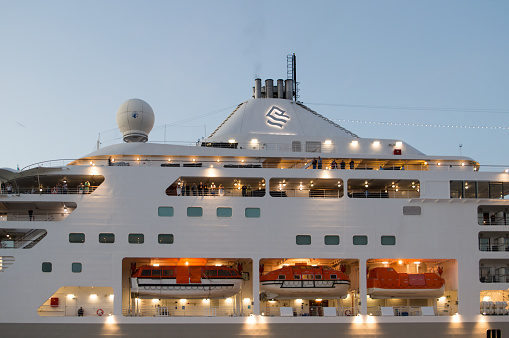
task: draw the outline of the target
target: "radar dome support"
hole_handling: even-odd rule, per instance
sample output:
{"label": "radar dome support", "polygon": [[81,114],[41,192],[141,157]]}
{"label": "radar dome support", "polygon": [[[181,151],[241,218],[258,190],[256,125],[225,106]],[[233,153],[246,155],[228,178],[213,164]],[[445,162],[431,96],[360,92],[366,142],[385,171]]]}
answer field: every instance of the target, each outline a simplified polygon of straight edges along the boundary
{"label": "radar dome support", "polygon": [[154,126],[155,118],[153,110],[148,103],[140,99],[131,99],[124,102],[117,111],[116,119],[118,128],[122,133],[124,142],[146,142],[148,139],[148,135]]}

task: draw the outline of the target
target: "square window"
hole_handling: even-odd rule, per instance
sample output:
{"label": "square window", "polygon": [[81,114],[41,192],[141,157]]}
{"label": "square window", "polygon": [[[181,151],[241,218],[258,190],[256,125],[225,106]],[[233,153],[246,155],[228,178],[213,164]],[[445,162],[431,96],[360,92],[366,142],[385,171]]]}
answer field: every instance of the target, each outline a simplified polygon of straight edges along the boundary
{"label": "square window", "polygon": [[52,272],[52,263],[50,262],[43,262],[42,265],[42,272]]}
{"label": "square window", "polygon": [[216,211],[217,218],[218,217],[232,217],[232,208],[226,207],[218,207]]}
{"label": "square window", "polygon": [[188,207],[187,210],[187,216],[190,217],[202,217],[203,215],[203,211],[202,207]]}
{"label": "square window", "polygon": [[69,242],[72,243],[84,243],[85,241],[85,234],[83,233],[70,233],[69,236]]}
{"label": "square window", "polygon": [[102,243],[114,243],[115,241],[115,235],[112,233],[100,233],[99,236],[99,242]]}
{"label": "square window", "polygon": [[311,236],[309,235],[297,235],[296,238],[296,244],[299,245],[310,245],[311,243]]}
{"label": "square window", "polygon": [[395,236],[381,236],[381,244],[384,245],[394,245],[396,244],[396,240]]}
{"label": "square window", "polygon": [[356,245],[366,245],[368,244],[368,240],[367,236],[363,235],[355,235],[357,236],[353,236],[353,244]]}
{"label": "square window", "polygon": [[261,213],[260,210],[260,208],[245,208],[245,217],[250,218],[259,218]]}
{"label": "square window", "polygon": [[327,245],[339,245],[340,241],[340,237],[337,235],[326,235],[324,238],[324,244]]}
{"label": "square window", "polygon": [[158,216],[163,217],[173,217],[174,215],[174,211],[173,207],[166,207],[160,206],[158,209]]}
{"label": "square window", "polygon": [[143,244],[144,242],[144,234],[129,234],[128,237],[128,242],[132,244]]}
{"label": "square window", "polygon": [[73,262],[72,265],[72,272],[75,273],[81,273],[82,271],[82,263],[77,262]]}
{"label": "square window", "polygon": [[159,234],[158,237],[158,243],[161,244],[173,244],[174,242],[174,235],[172,234]]}

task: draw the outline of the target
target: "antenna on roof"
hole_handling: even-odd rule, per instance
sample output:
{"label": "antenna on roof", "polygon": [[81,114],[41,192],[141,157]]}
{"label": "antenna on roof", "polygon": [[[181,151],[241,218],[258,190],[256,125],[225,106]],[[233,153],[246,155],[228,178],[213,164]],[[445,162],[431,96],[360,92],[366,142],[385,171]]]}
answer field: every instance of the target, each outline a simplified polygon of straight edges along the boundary
{"label": "antenna on roof", "polygon": [[292,94],[293,94],[293,98],[296,102],[299,97],[300,97],[298,94],[299,90],[298,89],[298,84],[299,84],[296,80],[296,57],[295,53],[291,54],[287,54],[287,79],[291,79],[293,83]]}

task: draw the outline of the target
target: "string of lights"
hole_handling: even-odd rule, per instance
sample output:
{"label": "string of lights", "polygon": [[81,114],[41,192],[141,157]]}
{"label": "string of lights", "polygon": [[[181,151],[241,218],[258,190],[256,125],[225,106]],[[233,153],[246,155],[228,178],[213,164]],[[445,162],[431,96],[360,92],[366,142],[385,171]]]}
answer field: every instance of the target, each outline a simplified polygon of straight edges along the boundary
{"label": "string of lights", "polygon": [[349,120],[351,119],[332,119],[333,121],[364,124],[379,125],[396,126],[419,127],[446,128],[472,129],[497,130],[509,130],[509,127],[501,126],[487,126],[463,125],[441,124],[414,123],[399,122],[377,121]]}

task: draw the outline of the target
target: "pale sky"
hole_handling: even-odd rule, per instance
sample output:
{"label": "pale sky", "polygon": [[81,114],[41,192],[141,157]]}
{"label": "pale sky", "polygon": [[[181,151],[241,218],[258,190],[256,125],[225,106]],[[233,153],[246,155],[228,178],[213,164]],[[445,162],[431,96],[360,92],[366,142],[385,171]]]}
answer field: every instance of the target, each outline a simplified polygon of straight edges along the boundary
{"label": "pale sky", "polygon": [[[255,78],[286,78],[286,54],[297,53],[297,79],[300,83],[300,101],[362,137],[401,139],[428,155],[460,155],[468,156],[485,165],[509,165],[509,1],[432,1],[194,1],[49,1],[0,0],[0,56],[1,148],[0,167],[15,168],[46,160],[78,158],[94,150],[100,132],[102,147],[122,142],[116,124],[116,111],[129,98],[140,98],[152,105],[156,120],[149,141],[163,141],[166,123],[166,141],[194,142],[214,130],[238,104],[250,98]],[[343,120],[494,127],[506,129],[473,129],[397,126],[348,122]]]}

